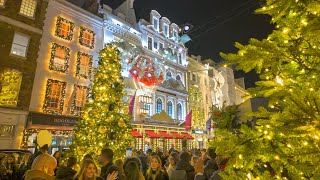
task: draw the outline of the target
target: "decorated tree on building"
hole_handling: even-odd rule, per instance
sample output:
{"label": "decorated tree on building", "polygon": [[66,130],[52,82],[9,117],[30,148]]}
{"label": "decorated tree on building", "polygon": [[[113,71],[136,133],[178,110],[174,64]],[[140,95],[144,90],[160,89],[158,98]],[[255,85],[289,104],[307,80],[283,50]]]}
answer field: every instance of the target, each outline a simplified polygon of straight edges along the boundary
{"label": "decorated tree on building", "polygon": [[212,145],[216,147],[217,154],[229,159],[227,166],[220,174],[224,179],[277,179],[320,179],[320,83],[319,79],[320,73],[320,1],[287,0],[267,0],[265,6],[257,10],[258,13],[270,15],[275,26],[275,30],[264,40],[250,39],[249,45],[235,44],[239,51],[235,54],[221,54],[229,63],[237,65],[237,69],[247,72],[254,70],[259,74],[261,80],[256,83],[257,87],[249,90],[253,97],[266,97],[269,102],[269,108],[261,108],[250,116],[256,117],[256,123],[254,127],[242,125],[237,133],[230,131],[216,131],[216,140]]}
{"label": "decorated tree on building", "polygon": [[117,46],[109,44],[99,53],[99,66],[96,71],[92,85],[91,97],[84,108],[83,117],[77,124],[73,132],[74,139],[70,149],[71,149],[70,154],[76,155],[80,160],[85,154],[92,153],[99,154],[102,148],[111,148],[115,154],[115,158],[124,158],[125,154],[126,148],[131,147],[132,138],[130,134],[131,127],[130,124],[130,117],[128,114],[128,105],[124,102],[122,100],[125,95],[124,86],[121,75],[120,51],[118,50]]}

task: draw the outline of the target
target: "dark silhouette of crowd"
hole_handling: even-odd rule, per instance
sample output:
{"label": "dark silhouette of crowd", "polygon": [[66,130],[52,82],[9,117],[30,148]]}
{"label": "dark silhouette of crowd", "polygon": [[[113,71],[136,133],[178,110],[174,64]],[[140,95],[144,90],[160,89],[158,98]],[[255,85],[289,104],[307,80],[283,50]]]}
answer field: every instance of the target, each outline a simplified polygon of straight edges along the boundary
{"label": "dark silhouette of crowd", "polygon": [[0,180],[18,180],[22,179],[29,180],[38,180],[42,179],[49,180],[53,179],[60,180],[149,180],[220,180],[219,172],[223,171],[228,159],[217,156],[214,148],[204,149],[198,149],[188,150],[185,148],[180,152],[172,145],[169,151],[162,151],[158,146],[153,152],[150,148],[145,153],[141,150],[133,150],[133,155],[124,159],[114,159],[114,153],[110,148],[102,149],[100,155],[92,154],[86,154],[81,160],[74,157],[62,158],[62,152],[55,152],[52,156],[48,154],[48,146],[41,147],[38,152],[32,155],[27,155],[21,159],[21,161],[18,165],[14,156],[9,154],[4,156],[0,154],[1,165],[0,168]]}

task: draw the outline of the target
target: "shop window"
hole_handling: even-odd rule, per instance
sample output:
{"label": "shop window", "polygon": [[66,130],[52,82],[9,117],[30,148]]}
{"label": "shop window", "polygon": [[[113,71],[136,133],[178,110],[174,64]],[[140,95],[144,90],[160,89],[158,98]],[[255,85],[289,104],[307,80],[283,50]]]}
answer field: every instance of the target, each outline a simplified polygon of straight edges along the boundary
{"label": "shop window", "polygon": [[43,107],[44,112],[55,114],[61,114],[63,110],[64,100],[65,93],[65,89],[66,83],[55,80],[49,79],[47,82],[47,86],[45,99],[44,108]]}
{"label": "shop window", "polygon": [[11,54],[23,57],[26,57],[27,51],[27,49],[29,42],[30,37],[21,33],[19,33],[15,32],[12,44],[11,50]]}
{"label": "shop window", "polygon": [[81,77],[86,78],[86,79],[90,77],[91,72],[92,68],[92,56],[81,52],[78,52],[77,66],[77,70],[76,72],[77,76]]}
{"label": "shop window", "polygon": [[72,40],[73,31],[74,27],[74,23],[70,22],[70,21],[59,16],[57,17],[56,28],[55,35],[63,39],[68,40]]}
{"label": "shop window", "polygon": [[152,46],[153,42],[152,44],[152,38],[150,37],[148,37],[148,49],[151,50],[152,50]]}
{"label": "shop window", "polygon": [[23,15],[28,17],[33,18],[35,13],[37,1],[35,0],[22,0],[21,3],[21,5],[19,13]]}
{"label": "shop window", "polygon": [[169,71],[167,71],[166,76],[166,80],[168,80],[172,78],[172,73]]}
{"label": "shop window", "polygon": [[162,110],[162,101],[159,97],[156,102],[156,113],[160,113]]}
{"label": "shop window", "polygon": [[14,137],[15,130],[15,126],[11,125],[0,125],[0,137],[6,137],[11,138],[9,137]]}
{"label": "shop window", "polygon": [[87,28],[81,27],[80,26],[80,30],[79,43],[84,46],[89,47],[91,49],[95,48],[94,47],[94,35],[95,35],[93,31]]}
{"label": "shop window", "polygon": [[171,118],[175,118],[173,116],[173,105],[172,101],[168,101],[167,104],[167,113]]}
{"label": "shop window", "polygon": [[53,43],[52,48],[50,63],[49,68],[51,70],[53,70],[66,73],[68,68],[68,64],[70,53],[69,55],[70,50],[69,48],[59,45],[55,43]]}
{"label": "shop window", "polygon": [[0,7],[4,7],[5,3],[5,0],[0,0]]}
{"label": "shop window", "polygon": [[87,87],[75,85],[75,93],[74,104],[73,102],[74,107],[72,108],[73,110],[72,114],[79,116],[81,115],[82,109],[84,106],[86,101],[87,93]]}
{"label": "shop window", "polygon": [[7,69],[9,70],[4,70],[0,75],[0,106],[6,106],[13,107],[17,106],[18,96],[19,96],[20,88],[22,77],[22,73],[18,71],[15,70],[11,70]]}
{"label": "shop window", "polygon": [[182,121],[182,107],[181,103],[178,103],[177,106],[177,116],[179,121]]}

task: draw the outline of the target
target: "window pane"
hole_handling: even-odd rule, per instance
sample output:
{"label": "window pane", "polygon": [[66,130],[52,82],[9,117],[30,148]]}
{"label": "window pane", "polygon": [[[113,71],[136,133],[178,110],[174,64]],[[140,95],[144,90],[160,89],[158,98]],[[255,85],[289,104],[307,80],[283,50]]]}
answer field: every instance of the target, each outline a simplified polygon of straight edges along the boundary
{"label": "window pane", "polygon": [[158,30],[158,19],[156,18],[153,19],[153,24],[155,29]]}
{"label": "window pane", "polygon": [[160,113],[162,110],[162,100],[158,98],[156,104],[156,113]]}
{"label": "window pane", "polygon": [[152,38],[150,37],[148,37],[148,49],[151,50],[152,50]]}
{"label": "window pane", "polygon": [[70,24],[69,23],[61,22],[60,25],[59,29],[59,33],[61,36],[68,37],[70,34]]}
{"label": "window pane", "polygon": [[182,106],[179,102],[177,105],[177,114],[178,120],[182,120]]}
{"label": "window pane", "polygon": [[171,72],[168,71],[166,74],[166,80],[168,80],[172,78],[172,76]]}
{"label": "window pane", "polygon": [[60,109],[60,102],[62,87],[62,85],[57,83],[52,83],[50,89],[49,96],[48,94],[47,109],[50,110],[54,110],[59,111]]}
{"label": "window pane", "polygon": [[22,14],[29,17],[34,17],[36,6],[36,0],[22,0],[20,10],[20,14]]}
{"label": "window pane", "polygon": [[0,74],[0,106],[16,106],[19,94],[22,77],[22,75],[20,72],[13,70],[6,70]]}
{"label": "window pane", "polygon": [[11,50],[11,54],[12,54],[24,57],[26,56],[27,47],[29,42],[29,36],[21,34],[22,33],[15,33],[14,36]]}
{"label": "window pane", "polygon": [[57,69],[63,70],[65,66],[66,57],[67,53],[66,55],[66,50],[63,48],[56,47],[55,51],[54,64],[54,68]]}
{"label": "window pane", "polygon": [[83,34],[82,42],[86,45],[89,46],[91,46],[91,43],[93,34],[87,31],[86,30]]}
{"label": "window pane", "polygon": [[167,106],[167,112],[170,117],[173,118],[173,106],[171,101],[168,101]]}
{"label": "window pane", "polygon": [[86,100],[86,89],[79,87],[75,87],[78,89],[76,90],[75,105],[74,114],[77,115],[81,115],[81,112]]}

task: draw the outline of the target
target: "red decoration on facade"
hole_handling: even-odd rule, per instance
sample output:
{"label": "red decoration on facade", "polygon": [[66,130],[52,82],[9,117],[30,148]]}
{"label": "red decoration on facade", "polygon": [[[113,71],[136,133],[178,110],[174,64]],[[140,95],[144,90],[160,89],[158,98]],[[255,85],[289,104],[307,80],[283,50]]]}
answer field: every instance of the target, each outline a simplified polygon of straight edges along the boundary
{"label": "red decoration on facade", "polygon": [[132,64],[132,68],[129,71],[129,72],[133,78],[133,79],[146,85],[147,86],[154,86],[160,84],[164,79],[164,75],[162,71],[158,65],[148,57],[139,55],[137,55],[130,59],[128,63]]}

